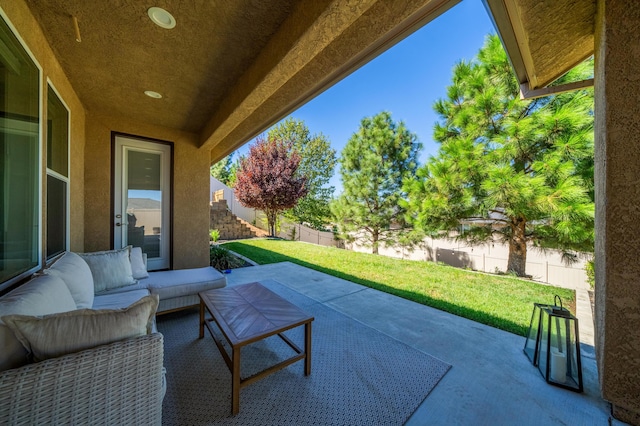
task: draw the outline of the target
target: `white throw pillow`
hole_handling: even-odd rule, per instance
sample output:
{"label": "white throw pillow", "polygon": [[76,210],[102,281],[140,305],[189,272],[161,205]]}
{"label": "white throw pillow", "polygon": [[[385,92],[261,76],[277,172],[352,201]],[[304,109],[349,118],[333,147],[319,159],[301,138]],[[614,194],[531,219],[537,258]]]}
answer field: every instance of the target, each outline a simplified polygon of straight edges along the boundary
{"label": "white throw pillow", "polygon": [[94,292],[96,293],[111,289],[132,285],[136,282],[132,275],[132,271],[130,259],[130,246],[121,249],[88,253],[77,253],[88,265],[92,273],[94,284]]}
{"label": "white throw pillow", "polygon": [[134,279],[140,279],[149,277],[143,258],[142,248],[138,247],[131,247],[130,258],[132,270],[132,275]]}
{"label": "white throw pillow", "polygon": [[43,271],[45,274],[59,277],[65,282],[75,302],[78,309],[92,307],[94,298],[94,283],[92,273],[87,263],[79,256],[75,253],[71,252],[67,252],[60,258],[49,268]]}
{"label": "white throw pillow", "polygon": [[148,334],[152,332],[153,319],[156,312],[159,300],[158,295],[150,295],[142,298],[125,309],[109,310],[101,310],[83,309],[40,317],[20,315],[9,315],[1,318],[14,333],[18,339],[36,362],[69,354],[124,339]]}

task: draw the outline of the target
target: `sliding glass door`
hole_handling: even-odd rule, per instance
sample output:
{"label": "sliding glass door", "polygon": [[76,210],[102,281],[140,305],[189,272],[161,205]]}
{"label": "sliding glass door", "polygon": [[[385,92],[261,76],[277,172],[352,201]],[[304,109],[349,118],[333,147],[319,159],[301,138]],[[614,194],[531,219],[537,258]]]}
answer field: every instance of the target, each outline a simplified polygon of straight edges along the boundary
{"label": "sliding glass door", "polygon": [[41,80],[39,68],[29,54],[4,21],[0,17],[0,290],[7,287],[21,278],[38,269],[41,263],[41,235],[40,140],[41,136],[40,113],[40,86]]}

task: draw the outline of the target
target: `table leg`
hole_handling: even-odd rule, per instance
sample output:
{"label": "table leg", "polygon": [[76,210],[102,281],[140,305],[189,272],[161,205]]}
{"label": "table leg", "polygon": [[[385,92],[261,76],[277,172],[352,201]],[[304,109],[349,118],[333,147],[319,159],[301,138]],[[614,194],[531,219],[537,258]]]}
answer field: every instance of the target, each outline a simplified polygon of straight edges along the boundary
{"label": "table leg", "polygon": [[201,298],[200,303],[200,315],[199,322],[200,320],[199,327],[199,339],[202,339],[204,336],[205,312],[204,314],[205,306],[204,302]]}
{"label": "table leg", "polygon": [[310,375],[311,371],[311,322],[307,322],[305,325],[305,375]]}
{"label": "table leg", "polygon": [[241,381],[240,374],[240,354],[241,348],[232,348],[232,355],[233,359],[232,364],[232,415],[238,414],[239,410],[239,404],[240,382]]}

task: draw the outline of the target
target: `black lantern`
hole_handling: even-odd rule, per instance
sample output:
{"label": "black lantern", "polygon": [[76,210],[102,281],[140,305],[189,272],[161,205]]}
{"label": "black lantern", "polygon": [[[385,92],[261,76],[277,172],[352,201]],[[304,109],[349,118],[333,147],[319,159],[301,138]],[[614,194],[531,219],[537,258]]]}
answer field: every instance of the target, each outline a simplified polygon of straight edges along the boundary
{"label": "black lantern", "polygon": [[559,296],[555,296],[554,305],[539,304],[535,303],[527,339],[525,343],[524,351],[534,365],[538,366],[540,372],[548,383],[571,390],[579,392],[583,391],[578,324],[577,318],[572,315],[569,310],[563,307]]}

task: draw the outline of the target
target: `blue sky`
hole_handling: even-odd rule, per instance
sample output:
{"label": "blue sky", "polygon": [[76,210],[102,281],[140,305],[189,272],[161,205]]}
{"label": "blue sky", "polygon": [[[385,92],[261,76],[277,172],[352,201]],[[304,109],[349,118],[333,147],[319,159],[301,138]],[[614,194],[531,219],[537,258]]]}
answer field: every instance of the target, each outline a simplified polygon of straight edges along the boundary
{"label": "blue sky", "polygon": [[[438,146],[432,139],[432,128],[438,118],[431,107],[437,99],[444,97],[451,80],[453,66],[462,59],[471,60],[481,47],[487,34],[496,32],[480,0],[465,0],[396,45],[291,114],[295,118],[305,122],[312,134],[323,133],[329,140],[339,156],[350,136],[358,130],[361,119],[388,110],[395,121],[404,121],[408,129],[417,135],[424,148],[419,156],[421,164],[437,152]],[[339,165],[330,184],[336,187],[336,196],[341,192]],[[237,151],[242,154],[247,153],[250,142]]]}

